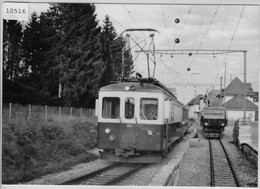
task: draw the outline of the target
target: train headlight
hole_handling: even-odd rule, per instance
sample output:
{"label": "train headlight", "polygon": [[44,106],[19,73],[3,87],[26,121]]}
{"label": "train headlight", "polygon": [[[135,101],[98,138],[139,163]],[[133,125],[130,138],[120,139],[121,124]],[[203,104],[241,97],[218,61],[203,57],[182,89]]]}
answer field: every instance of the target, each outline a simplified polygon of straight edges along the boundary
{"label": "train headlight", "polygon": [[149,136],[153,135],[153,132],[150,130],[147,132]]}
{"label": "train headlight", "polygon": [[207,126],[208,126],[208,122],[205,122],[204,125]]}
{"label": "train headlight", "polygon": [[125,90],[128,91],[130,90],[130,86],[125,86]]}
{"label": "train headlight", "polygon": [[110,142],[116,141],[115,140],[115,136],[114,135],[110,135],[108,139],[109,141]]}
{"label": "train headlight", "polygon": [[128,86],[125,86],[125,91],[134,91],[135,89],[136,88],[132,85]]}
{"label": "train headlight", "polygon": [[105,128],[105,133],[109,134],[110,133],[110,129],[108,127],[106,130]]}
{"label": "train headlight", "polygon": [[225,126],[225,123],[221,123],[221,126]]}

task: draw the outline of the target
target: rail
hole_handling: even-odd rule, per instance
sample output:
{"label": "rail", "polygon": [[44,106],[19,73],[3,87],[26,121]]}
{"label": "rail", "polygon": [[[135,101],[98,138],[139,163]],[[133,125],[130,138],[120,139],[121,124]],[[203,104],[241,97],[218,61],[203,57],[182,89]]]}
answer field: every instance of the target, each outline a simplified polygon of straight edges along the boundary
{"label": "rail", "polygon": [[92,172],[88,174],[75,178],[72,179],[59,184],[60,185],[75,185],[79,184],[84,185],[114,185],[125,179],[145,166],[144,164],[136,164],[118,163],[114,163],[114,164]]}
{"label": "rail", "polygon": [[230,159],[226,150],[221,140],[213,140],[209,139],[210,160],[211,183],[211,186],[224,186],[226,187],[231,186],[235,186],[239,187],[240,185],[239,181],[237,177]]}

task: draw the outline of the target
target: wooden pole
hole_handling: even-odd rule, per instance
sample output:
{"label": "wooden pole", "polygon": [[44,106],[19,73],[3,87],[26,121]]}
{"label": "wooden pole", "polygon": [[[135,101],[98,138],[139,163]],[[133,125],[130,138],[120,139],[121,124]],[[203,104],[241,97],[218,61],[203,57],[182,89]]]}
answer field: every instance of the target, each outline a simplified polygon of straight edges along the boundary
{"label": "wooden pole", "polygon": [[61,106],[59,106],[59,123],[61,120]]}
{"label": "wooden pole", "polygon": [[244,95],[243,110],[243,123],[245,126],[246,122],[246,55],[247,51],[243,51],[244,53],[244,87],[243,85],[244,89]]}
{"label": "wooden pole", "polygon": [[221,108],[222,104],[222,76],[220,79],[220,105],[219,105]]}
{"label": "wooden pole", "polygon": [[10,103],[9,106],[9,124],[11,122],[11,118],[12,110],[12,103]]}
{"label": "wooden pole", "polygon": [[47,105],[45,105],[45,122],[47,122]]}
{"label": "wooden pole", "polygon": [[29,122],[31,119],[31,105],[29,103]]}

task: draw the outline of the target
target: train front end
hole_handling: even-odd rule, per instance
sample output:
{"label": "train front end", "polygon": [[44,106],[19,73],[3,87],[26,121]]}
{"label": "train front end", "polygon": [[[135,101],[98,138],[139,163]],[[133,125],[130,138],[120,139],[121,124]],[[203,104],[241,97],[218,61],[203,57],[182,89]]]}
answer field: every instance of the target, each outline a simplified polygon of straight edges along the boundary
{"label": "train front end", "polygon": [[99,94],[99,98],[96,103],[96,114],[98,118],[98,148],[103,150],[100,154],[100,159],[106,159],[111,161],[120,162],[145,163],[156,163],[162,161],[162,153],[165,147],[164,134],[164,126],[163,107],[164,97],[162,93],[154,87],[147,84],[133,83],[120,83],[109,85],[100,89]]}

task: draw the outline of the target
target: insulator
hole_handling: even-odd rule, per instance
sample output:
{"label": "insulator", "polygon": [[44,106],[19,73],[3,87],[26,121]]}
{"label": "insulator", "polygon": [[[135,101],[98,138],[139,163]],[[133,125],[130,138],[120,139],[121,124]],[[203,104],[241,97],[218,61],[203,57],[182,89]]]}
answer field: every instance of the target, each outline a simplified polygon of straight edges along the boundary
{"label": "insulator", "polygon": [[177,37],[175,40],[175,43],[179,43],[180,41],[179,37],[178,39]]}
{"label": "insulator", "polygon": [[192,56],[192,52],[189,52],[189,56]]}
{"label": "insulator", "polygon": [[177,17],[175,20],[175,23],[179,23],[180,21],[179,17],[178,19]]}
{"label": "insulator", "polygon": [[189,66],[187,69],[187,71],[190,71],[191,70]]}

